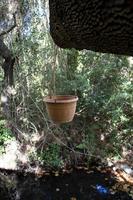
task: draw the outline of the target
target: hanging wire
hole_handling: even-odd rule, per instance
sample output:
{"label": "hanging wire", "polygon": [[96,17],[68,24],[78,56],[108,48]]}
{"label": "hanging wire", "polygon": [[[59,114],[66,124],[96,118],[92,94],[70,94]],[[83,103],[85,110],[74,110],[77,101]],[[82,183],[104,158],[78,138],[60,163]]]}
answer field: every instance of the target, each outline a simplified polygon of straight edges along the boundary
{"label": "hanging wire", "polygon": [[53,61],[52,64],[52,73],[50,86],[49,91],[49,95],[51,99],[53,97],[51,96],[56,96],[56,66],[57,60],[58,48],[55,44],[53,49],[54,49]]}

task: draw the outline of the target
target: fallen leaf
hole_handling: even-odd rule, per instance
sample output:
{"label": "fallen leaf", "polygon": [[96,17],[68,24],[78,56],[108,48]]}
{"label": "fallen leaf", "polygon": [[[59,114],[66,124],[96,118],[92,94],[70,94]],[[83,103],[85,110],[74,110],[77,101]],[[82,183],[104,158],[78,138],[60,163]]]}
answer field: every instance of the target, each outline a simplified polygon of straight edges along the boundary
{"label": "fallen leaf", "polygon": [[69,200],[77,200],[77,198],[75,197],[71,197],[71,199]]}
{"label": "fallen leaf", "polygon": [[59,176],[59,172],[55,172],[55,175],[56,177]]}
{"label": "fallen leaf", "polygon": [[56,192],[59,192],[60,190],[60,188],[56,188]]}
{"label": "fallen leaf", "polygon": [[85,173],[89,174],[94,173],[94,171],[88,171]]}
{"label": "fallen leaf", "polygon": [[125,171],[117,170],[117,174],[118,173],[120,177],[122,177],[125,181],[126,182],[131,183],[129,184],[133,185],[133,177],[132,177],[124,172]]}

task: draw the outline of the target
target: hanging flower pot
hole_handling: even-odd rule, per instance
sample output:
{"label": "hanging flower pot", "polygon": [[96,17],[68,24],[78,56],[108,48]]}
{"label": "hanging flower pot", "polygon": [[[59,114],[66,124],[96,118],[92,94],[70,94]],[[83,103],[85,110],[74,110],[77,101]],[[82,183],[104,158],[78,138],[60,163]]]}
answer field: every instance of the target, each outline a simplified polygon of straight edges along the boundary
{"label": "hanging flower pot", "polygon": [[77,100],[78,102],[78,97],[76,96],[69,95],[65,96],[61,95],[56,95],[58,96],[48,96],[44,98],[44,101],[46,105],[46,107],[49,117],[53,122],[58,124],[65,123],[72,121],[76,110]]}

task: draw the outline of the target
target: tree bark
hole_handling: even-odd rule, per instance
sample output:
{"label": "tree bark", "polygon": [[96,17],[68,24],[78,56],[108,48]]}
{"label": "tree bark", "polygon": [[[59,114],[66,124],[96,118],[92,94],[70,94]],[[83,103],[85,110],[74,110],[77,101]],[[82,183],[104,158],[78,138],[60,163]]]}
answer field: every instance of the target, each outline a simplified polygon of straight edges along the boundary
{"label": "tree bark", "polygon": [[12,53],[3,41],[2,36],[10,32],[15,28],[17,24],[16,23],[16,17],[15,13],[13,14],[14,24],[6,30],[2,31],[0,34],[0,56],[4,58],[5,60],[3,64],[2,63],[2,67],[4,71],[4,80],[7,84],[12,85],[13,85],[13,67],[15,62],[15,58],[13,57]]}
{"label": "tree bark", "polygon": [[15,58],[13,57],[12,53],[5,44],[1,38],[0,41],[0,56],[2,56],[5,60],[3,64],[2,63],[2,67],[4,71],[4,80],[7,84],[12,85],[13,85],[13,67],[15,62]]}
{"label": "tree bark", "polygon": [[133,55],[133,0],[49,0],[50,10],[50,29],[51,35],[55,43],[62,48],[75,48],[80,50],[85,49],[101,52],[113,53],[120,54],[129,55]]}

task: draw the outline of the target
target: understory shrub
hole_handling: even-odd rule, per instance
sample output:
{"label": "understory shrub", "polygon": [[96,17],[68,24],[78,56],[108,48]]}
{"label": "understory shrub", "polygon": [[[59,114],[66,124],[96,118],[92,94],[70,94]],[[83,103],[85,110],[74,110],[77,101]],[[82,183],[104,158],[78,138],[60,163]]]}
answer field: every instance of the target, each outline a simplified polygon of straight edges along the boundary
{"label": "understory shrub", "polygon": [[7,127],[7,123],[6,120],[0,120],[0,154],[1,154],[5,153],[5,149],[7,144],[11,142],[10,141],[14,138],[12,134],[10,129]]}

